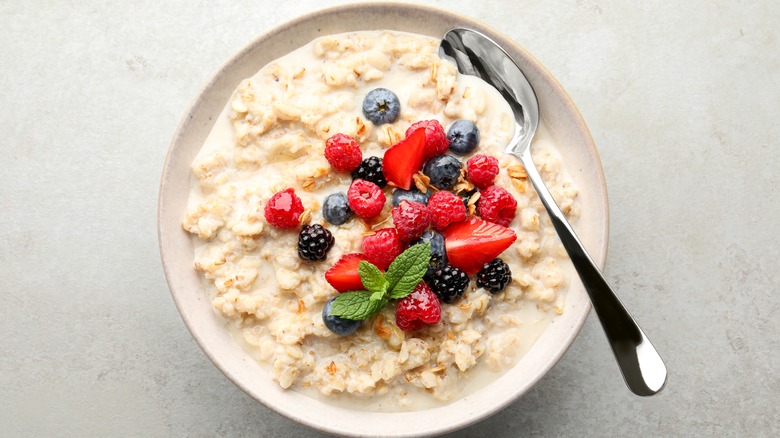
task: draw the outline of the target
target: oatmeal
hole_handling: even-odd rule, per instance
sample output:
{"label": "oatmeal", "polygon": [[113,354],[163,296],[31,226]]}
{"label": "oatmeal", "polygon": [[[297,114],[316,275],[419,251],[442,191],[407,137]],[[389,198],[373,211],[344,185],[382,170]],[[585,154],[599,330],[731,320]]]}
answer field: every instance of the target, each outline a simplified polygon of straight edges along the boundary
{"label": "oatmeal", "polygon": [[[515,132],[511,110],[494,89],[477,78],[459,75],[454,65],[437,57],[438,40],[419,35],[382,31],[325,36],[271,63],[241,83],[224,110],[192,166],[195,178],[182,228],[192,234],[195,251],[194,266],[208,282],[212,303],[236,338],[272,375],[281,386],[370,409],[401,409],[450,400],[514,365],[561,309],[569,275],[565,253],[520,163],[502,152]],[[534,160],[559,205],[570,219],[577,216],[577,192],[542,124],[534,149]],[[370,287],[358,269],[369,265],[374,267],[376,309],[349,319],[341,298]],[[419,280],[404,290],[391,279],[410,274],[392,263],[424,247],[426,251]]]}

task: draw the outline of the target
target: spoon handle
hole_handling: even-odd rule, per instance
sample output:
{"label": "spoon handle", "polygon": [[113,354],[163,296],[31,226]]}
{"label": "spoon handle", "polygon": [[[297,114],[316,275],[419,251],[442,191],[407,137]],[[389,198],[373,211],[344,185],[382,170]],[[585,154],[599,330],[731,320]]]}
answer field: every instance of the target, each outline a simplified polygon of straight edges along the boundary
{"label": "spoon handle", "polygon": [[620,301],[587,252],[546,186],[531,157],[530,147],[526,147],[518,156],[525,168],[527,174],[547,211],[560,239],[577,271],[584,286],[589,295],[596,313],[601,323],[625,381],[630,390],[639,396],[650,396],[659,392],[666,383],[667,370],[660,356],[638,325]]}

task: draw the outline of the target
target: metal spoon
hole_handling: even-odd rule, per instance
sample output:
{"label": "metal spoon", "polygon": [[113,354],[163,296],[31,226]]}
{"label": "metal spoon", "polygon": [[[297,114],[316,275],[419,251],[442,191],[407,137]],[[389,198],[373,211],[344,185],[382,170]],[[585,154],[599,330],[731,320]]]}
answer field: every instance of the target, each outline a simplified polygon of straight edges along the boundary
{"label": "metal spoon", "polygon": [[530,146],[539,124],[539,112],[537,99],[534,90],[518,66],[501,47],[485,35],[470,29],[456,28],[447,32],[440,45],[439,52],[442,57],[454,61],[460,73],[479,77],[496,88],[508,102],[513,111],[516,124],[515,134],[505,152],[520,159],[580,277],[604,330],[625,381],[630,390],[641,397],[657,394],[666,384],[667,370],[659,354],[615,294],[589,255],[556,203],[537,170],[531,156]]}

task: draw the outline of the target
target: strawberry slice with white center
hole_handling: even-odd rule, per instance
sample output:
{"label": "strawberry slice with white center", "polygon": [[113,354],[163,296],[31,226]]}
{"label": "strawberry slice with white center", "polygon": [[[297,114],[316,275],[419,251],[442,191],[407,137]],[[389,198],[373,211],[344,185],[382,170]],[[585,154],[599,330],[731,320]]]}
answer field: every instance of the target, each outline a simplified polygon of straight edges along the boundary
{"label": "strawberry slice with white center", "polygon": [[413,175],[421,169],[424,162],[426,145],[425,127],[417,129],[411,133],[404,139],[386,151],[383,158],[382,167],[385,178],[388,182],[405,190],[410,190],[412,183]]}
{"label": "strawberry slice with white center", "polygon": [[329,284],[340,292],[356,291],[365,289],[359,276],[358,269],[360,261],[368,261],[367,257],[363,254],[355,253],[343,255],[324,275]]}
{"label": "strawberry slice with white center", "polygon": [[484,264],[493,260],[515,242],[517,237],[514,231],[500,225],[475,218],[471,218],[463,222],[452,224],[444,231],[445,246],[449,264],[458,268],[469,274],[478,273]]}

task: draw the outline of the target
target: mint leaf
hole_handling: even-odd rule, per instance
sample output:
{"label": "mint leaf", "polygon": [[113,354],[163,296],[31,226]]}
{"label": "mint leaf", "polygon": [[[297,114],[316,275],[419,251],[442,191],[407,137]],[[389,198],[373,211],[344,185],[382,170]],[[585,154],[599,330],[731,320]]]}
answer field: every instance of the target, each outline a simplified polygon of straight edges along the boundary
{"label": "mint leaf", "polygon": [[374,293],[379,292],[383,294],[388,290],[388,283],[384,275],[375,265],[365,261],[360,261],[358,271],[360,277],[363,285],[367,290]]}
{"label": "mint leaf", "polygon": [[345,319],[356,320],[361,320],[369,318],[381,310],[387,303],[390,298],[396,299],[405,297],[410,294],[421,280],[427,269],[431,256],[430,243],[425,243],[412,246],[396,258],[390,266],[385,275],[374,265],[365,261],[359,263],[358,271],[363,285],[367,290],[342,293],[333,302],[331,309],[331,314]]}
{"label": "mint leaf", "polygon": [[331,310],[331,314],[345,319],[356,320],[361,320],[366,319],[373,315],[383,308],[389,299],[385,296],[378,300],[371,300],[372,293],[367,291],[353,291],[340,294],[333,302]]}
{"label": "mint leaf", "polygon": [[389,284],[390,298],[397,299],[405,297],[411,293],[422,279],[427,269],[431,256],[430,243],[425,243],[412,246],[396,258],[389,267],[385,277]]}
{"label": "mint leaf", "polygon": [[373,301],[379,301],[385,298],[386,298],[387,292],[386,288],[381,289],[383,290],[373,292],[370,296],[370,300]]}

